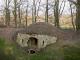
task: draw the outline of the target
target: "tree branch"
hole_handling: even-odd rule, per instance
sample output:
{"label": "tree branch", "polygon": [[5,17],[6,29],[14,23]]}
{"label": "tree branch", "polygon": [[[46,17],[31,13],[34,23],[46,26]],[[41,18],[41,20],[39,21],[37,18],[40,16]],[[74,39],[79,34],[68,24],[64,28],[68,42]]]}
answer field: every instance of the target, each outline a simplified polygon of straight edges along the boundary
{"label": "tree branch", "polygon": [[77,6],[78,5],[75,1],[69,0],[68,1],[76,5]]}
{"label": "tree branch", "polygon": [[75,1],[69,0],[68,1],[76,5],[77,3]]}

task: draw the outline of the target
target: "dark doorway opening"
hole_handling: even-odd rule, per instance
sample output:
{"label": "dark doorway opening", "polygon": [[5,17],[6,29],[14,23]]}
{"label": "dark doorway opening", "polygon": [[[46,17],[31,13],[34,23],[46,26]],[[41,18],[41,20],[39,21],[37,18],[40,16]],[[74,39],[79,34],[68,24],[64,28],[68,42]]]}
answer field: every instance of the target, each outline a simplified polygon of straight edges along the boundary
{"label": "dark doorway opening", "polygon": [[30,37],[27,43],[29,48],[37,48],[38,44],[38,39],[34,37]]}

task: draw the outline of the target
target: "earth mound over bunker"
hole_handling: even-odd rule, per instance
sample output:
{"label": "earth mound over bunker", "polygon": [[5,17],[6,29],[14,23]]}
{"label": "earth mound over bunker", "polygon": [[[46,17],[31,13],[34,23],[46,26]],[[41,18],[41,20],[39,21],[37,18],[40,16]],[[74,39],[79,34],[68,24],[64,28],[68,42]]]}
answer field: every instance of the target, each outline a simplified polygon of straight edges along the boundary
{"label": "earth mound over bunker", "polygon": [[25,29],[23,30],[17,31],[21,33],[34,34],[39,34],[44,35],[57,36],[61,35],[63,33],[62,30],[59,29],[52,25],[48,23],[40,22],[32,24]]}

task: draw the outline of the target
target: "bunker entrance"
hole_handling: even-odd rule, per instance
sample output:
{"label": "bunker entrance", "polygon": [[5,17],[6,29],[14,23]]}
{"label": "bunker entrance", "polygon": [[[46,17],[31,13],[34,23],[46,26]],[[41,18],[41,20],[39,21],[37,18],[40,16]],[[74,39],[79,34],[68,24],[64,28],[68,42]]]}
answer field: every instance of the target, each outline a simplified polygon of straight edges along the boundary
{"label": "bunker entrance", "polygon": [[29,48],[34,49],[38,47],[38,39],[34,37],[30,37],[27,43]]}

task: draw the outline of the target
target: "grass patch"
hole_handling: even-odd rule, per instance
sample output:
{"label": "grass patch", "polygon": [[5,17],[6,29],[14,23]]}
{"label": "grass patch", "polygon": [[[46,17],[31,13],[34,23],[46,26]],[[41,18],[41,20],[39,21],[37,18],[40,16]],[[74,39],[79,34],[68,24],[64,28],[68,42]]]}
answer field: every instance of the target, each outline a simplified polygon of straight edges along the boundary
{"label": "grass patch", "polygon": [[47,47],[41,51],[35,54],[31,54],[33,55],[26,53],[26,51],[22,50],[24,49],[19,48],[14,44],[8,44],[9,42],[6,44],[4,39],[0,38],[0,60],[80,60],[80,49],[79,45],[80,47],[79,43],[77,48],[77,46],[69,46],[69,45],[62,47],[60,47],[56,44],[52,45]]}
{"label": "grass patch", "polygon": [[68,46],[64,48],[64,60],[80,60],[80,47]]}
{"label": "grass patch", "polygon": [[[15,60],[14,56],[10,54],[10,55],[5,53],[5,48],[7,47],[5,43],[5,40],[1,38],[0,39],[0,60]],[[10,51],[9,50],[9,52],[10,52]]]}

